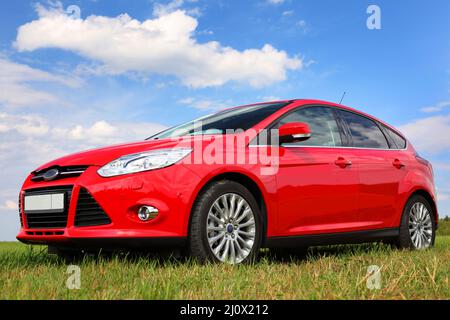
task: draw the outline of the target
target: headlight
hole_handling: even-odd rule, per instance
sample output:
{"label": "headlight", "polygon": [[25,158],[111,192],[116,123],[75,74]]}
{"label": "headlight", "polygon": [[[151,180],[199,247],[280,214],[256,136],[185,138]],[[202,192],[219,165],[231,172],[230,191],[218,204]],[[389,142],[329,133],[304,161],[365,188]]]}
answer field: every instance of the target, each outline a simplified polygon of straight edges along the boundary
{"label": "headlight", "polygon": [[132,173],[134,173],[146,171],[163,168],[174,164],[182,159],[192,152],[192,149],[188,148],[176,148],[174,149],[164,149],[134,154],[126,155],[115,160],[105,165],[97,171],[100,176],[105,177],[109,177]]}

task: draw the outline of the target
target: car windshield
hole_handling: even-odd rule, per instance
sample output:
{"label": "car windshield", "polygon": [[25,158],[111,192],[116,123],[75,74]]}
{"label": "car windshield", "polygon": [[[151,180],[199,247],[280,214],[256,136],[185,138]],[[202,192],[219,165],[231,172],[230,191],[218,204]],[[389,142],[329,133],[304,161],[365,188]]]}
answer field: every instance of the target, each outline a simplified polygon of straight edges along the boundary
{"label": "car windshield", "polygon": [[197,135],[205,135],[226,134],[228,130],[234,131],[239,130],[247,130],[257,124],[276,111],[288,104],[284,102],[283,103],[263,104],[235,108],[219,112],[215,114],[206,116],[172,128],[168,129],[153,136],[147,139],[161,139]]}

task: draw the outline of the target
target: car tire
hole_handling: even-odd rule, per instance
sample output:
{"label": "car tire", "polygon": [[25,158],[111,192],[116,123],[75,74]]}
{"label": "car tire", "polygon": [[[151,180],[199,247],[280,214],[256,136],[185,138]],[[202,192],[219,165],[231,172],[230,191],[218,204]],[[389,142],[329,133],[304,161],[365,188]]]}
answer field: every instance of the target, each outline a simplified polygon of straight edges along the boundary
{"label": "car tire", "polygon": [[232,264],[247,263],[254,261],[258,254],[262,239],[262,221],[260,209],[252,193],[244,186],[234,181],[226,180],[211,182],[198,196],[192,209],[189,236],[189,250],[191,255],[202,262],[224,262]]}
{"label": "car tire", "polygon": [[426,249],[434,245],[436,232],[436,223],[433,209],[427,199],[420,195],[413,195],[408,201],[405,206],[401,220],[399,235],[397,242],[397,246],[402,249]]}

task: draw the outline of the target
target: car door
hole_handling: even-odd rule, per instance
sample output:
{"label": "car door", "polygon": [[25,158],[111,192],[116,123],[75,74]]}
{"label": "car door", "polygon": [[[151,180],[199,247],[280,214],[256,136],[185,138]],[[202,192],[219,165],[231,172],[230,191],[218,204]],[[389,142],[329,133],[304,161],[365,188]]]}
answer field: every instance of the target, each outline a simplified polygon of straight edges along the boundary
{"label": "car door", "polygon": [[339,110],[338,113],[345,123],[350,134],[352,142],[352,156],[354,168],[358,173],[359,179],[358,203],[361,222],[371,229],[388,227],[392,226],[392,218],[395,217],[396,203],[398,200],[398,192],[399,184],[406,172],[403,167],[404,158],[396,148],[391,148],[386,135],[379,124],[374,120],[359,114],[349,111]]}
{"label": "car door", "polygon": [[309,124],[311,131],[311,136],[307,141],[282,144],[280,148],[279,169],[277,174],[278,218],[278,227],[280,235],[290,236],[306,234],[329,233],[348,231],[358,228],[358,208],[357,203],[358,177],[352,166],[349,151],[341,147],[345,138],[339,128],[332,108],[317,106],[310,106],[297,109],[279,119],[273,128],[277,128],[283,124],[293,122],[303,122]]}

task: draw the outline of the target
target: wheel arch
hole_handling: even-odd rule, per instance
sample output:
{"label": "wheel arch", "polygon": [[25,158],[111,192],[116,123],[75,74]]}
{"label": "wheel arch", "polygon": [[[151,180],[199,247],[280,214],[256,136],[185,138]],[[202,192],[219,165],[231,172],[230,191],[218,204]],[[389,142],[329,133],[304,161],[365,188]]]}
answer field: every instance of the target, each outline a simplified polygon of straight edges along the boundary
{"label": "wheel arch", "polygon": [[415,190],[414,190],[408,197],[405,202],[403,208],[413,196],[418,195],[422,196],[427,200],[431,207],[433,211],[433,215],[437,226],[438,222],[438,211],[436,202],[431,193],[426,190],[427,189],[420,188]]}
{"label": "wheel arch", "polygon": [[236,182],[244,186],[251,192],[255,199],[257,203],[261,213],[262,217],[262,226],[263,230],[262,239],[262,245],[264,245],[267,237],[267,231],[268,221],[267,208],[266,201],[263,189],[255,180],[255,179],[244,173],[235,171],[226,172],[220,173],[208,178],[204,182],[200,184],[200,187],[193,198],[191,202],[189,214],[189,218],[187,226],[187,232],[188,238],[190,235],[190,231],[192,216],[192,210],[194,206],[195,202],[203,191],[207,189],[211,183],[222,180],[228,180]]}

